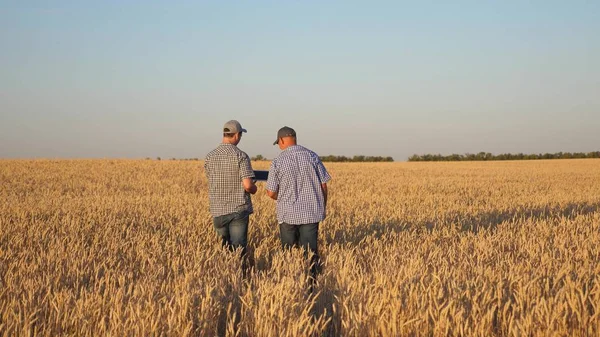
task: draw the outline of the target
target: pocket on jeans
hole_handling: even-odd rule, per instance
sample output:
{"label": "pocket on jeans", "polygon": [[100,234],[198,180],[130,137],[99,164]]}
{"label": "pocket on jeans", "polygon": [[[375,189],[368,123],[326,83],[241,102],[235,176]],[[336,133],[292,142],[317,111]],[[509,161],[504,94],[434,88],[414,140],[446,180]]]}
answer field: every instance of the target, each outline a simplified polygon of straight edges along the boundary
{"label": "pocket on jeans", "polygon": [[219,217],[214,217],[213,220],[214,227],[218,229],[223,228],[225,227],[227,222],[223,215]]}
{"label": "pocket on jeans", "polygon": [[238,212],[235,216],[234,219],[237,220],[243,219],[249,216],[251,214],[247,211],[240,211],[242,212]]}

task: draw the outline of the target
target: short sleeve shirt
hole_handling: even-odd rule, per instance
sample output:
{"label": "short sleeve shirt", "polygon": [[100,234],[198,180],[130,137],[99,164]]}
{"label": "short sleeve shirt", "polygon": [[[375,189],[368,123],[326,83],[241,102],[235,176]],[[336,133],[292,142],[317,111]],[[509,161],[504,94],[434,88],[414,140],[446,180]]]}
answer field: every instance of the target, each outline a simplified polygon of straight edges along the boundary
{"label": "short sleeve shirt", "polygon": [[232,144],[220,144],[217,148],[207,154],[204,164],[205,172],[208,180],[210,212],[213,217],[244,211],[253,212],[252,204],[250,195],[243,187],[242,180],[246,178],[254,178],[254,173],[248,155]]}
{"label": "short sleeve shirt", "polygon": [[300,145],[293,145],[281,152],[271,163],[267,183],[267,189],[278,193],[277,204],[277,219],[280,223],[284,222],[293,225],[299,225],[319,222],[325,219],[326,212],[324,196],[321,188],[321,184],[328,182],[331,178],[323,164],[316,153]]}

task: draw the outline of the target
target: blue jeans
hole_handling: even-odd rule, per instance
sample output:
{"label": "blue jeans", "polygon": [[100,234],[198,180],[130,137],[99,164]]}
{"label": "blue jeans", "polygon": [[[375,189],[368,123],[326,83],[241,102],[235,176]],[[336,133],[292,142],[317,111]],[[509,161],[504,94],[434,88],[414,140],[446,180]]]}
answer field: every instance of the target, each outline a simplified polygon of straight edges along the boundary
{"label": "blue jeans", "polygon": [[293,247],[299,247],[303,248],[306,256],[308,256],[308,252],[314,253],[311,259],[311,274],[314,278],[320,269],[320,259],[318,253],[318,235],[319,223],[315,223],[298,225],[293,225],[285,223],[280,223],[280,237],[283,249],[290,249]]}
{"label": "blue jeans", "polygon": [[246,251],[249,217],[250,213],[244,211],[224,215],[213,218],[214,227],[222,242],[222,246],[227,247],[232,251],[240,247],[242,248],[242,255],[245,255]]}

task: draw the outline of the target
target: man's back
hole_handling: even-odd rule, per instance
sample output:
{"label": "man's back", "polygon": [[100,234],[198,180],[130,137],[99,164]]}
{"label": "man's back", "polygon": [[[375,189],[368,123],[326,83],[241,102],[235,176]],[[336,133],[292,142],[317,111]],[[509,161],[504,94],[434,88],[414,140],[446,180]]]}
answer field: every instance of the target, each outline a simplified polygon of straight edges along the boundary
{"label": "man's back", "polygon": [[247,211],[251,213],[253,212],[250,194],[245,191],[242,184],[243,178],[250,178],[254,176],[250,163],[249,156],[234,145],[230,144],[220,144],[217,148],[207,154],[204,165],[209,187],[209,198],[211,214],[215,217],[236,212]]}
{"label": "man's back", "polygon": [[298,224],[318,222],[325,218],[325,199],[320,186],[331,178],[316,153],[298,144],[287,148],[276,157],[271,164],[269,176],[267,183],[267,190],[278,191],[277,204],[277,215],[278,221],[293,224]]}

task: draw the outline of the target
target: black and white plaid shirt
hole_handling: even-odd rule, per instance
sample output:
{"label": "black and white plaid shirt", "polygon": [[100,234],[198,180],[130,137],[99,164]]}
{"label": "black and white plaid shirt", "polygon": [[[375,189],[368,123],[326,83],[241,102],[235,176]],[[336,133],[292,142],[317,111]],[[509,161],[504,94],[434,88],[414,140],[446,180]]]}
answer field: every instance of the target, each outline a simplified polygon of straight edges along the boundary
{"label": "black and white plaid shirt", "polygon": [[250,194],[244,190],[242,182],[243,178],[254,178],[254,173],[248,155],[232,144],[220,144],[217,148],[207,154],[204,165],[206,175],[208,179],[210,211],[213,217],[244,211],[253,212],[252,204]]}
{"label": "black and white plaid shirt", "polygon": [[328,182],[331,178],[317,154],[310,150],[299,145],[293,145],[281,152],[271,163],[267,183],[267,189],[278,193],[277,204],[277,221],[295,225],[315,223],[323,220],[326,214],[324,196],[320,184]]}

